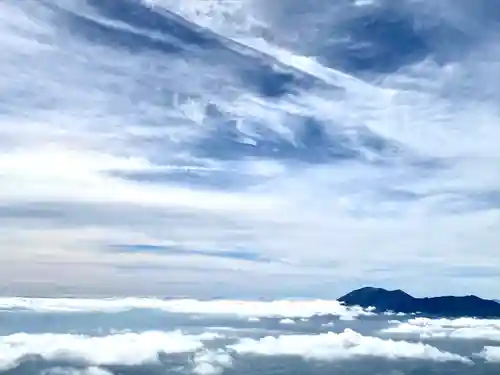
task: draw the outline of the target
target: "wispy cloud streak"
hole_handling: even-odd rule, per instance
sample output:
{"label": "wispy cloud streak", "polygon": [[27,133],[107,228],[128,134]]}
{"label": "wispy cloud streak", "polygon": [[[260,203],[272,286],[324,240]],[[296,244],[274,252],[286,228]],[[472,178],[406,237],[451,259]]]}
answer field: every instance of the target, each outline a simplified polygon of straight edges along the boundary
{"label": "wispy cloud streak", "polygon": [[[267,1],[126,1],[117,6],[95,1],[8,1],[1,2],[0,113],[0,262],[5,265],[0,284],[12,293],[104,293],[127,293],[155,293],[260,293],[334,295],[361,283],[396,285],[417,293],[427,293],[426,287],[412,282],[425,271],[429,285],[439,285],[443,292],[500,295],[498,276],[489,274],[471,276],[466,267],[476,270],[490,266],[500,240],[498,120],[498,71],[499,57],[497,13],[454,2],[408,1],[393,4],[383,1],[344,3],[319,2],[305,10],[302,1],[271,4]],[[144,244],[158,251],[108,251],[115,244]],[[456,272],[458,268],[469,274],[465,283]],[[245,276],[230,282],[230,275],[238,272]],[[387,15],[398,22],[387,24]],[[401,37],[385,38],[387,33]]]}

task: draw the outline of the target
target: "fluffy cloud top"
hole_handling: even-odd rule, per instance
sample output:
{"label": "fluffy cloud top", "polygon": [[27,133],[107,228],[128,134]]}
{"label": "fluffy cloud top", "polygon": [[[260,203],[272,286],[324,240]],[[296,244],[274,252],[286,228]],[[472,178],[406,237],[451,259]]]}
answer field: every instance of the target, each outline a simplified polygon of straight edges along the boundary
{"label": "fluffy cloud top", "polygon": [[500,363],[500,347],[498,347],[488,346],[483,349],[483,351],[478,355],[483,358],[487,361],[489,362]]}
{"label": "fluffy cloud top", "polygon": [[[427,344],[387,340],[375,337],[364,336],[350,329],[340,333],[331,332],[313,335],[301,334],[285,334],[277,336],[267,336],[259,339],[251,338],[241,338],[235,343],[217,349],[205,347],[205,342],[223,337],[213,333],[205,333],[198,335],[187,335],[177,331],[169,332],[152,331],[139,333],[118,333],[105,336],[92,336],[69,334],[32,334],[20,333],[0,337],[0,369],[5,370],[14,368],[28,355],[37,355],[48,361],[64,360],[90,366],[87,370],[79,375],[104,374],[98,366],[117,365],[129,366],[159,363],[159,353],[193,353],[191,361],[187,366],[195,373],[202,375],[214,375],[233,365],[233,354],[271,356],[296,356],[308,359],[325,361],[346,360],[362,357],[377,357],[391,360],[404,359],[418,359],[442,362],[454,361],[468,364],[472,363],[470,359],[459,355],[443,351]],[[494,360],[496,354],[495,349],[487,347],[481,355],[489,360]],[[74,371],[56,368],[53,375]]]}
{"label": "fluffy cloud top", "polygon": [[404,322],[395,321],[390,324],[394,325],[381,331],[384,333],[389,334],[419,335],[419,337],[428,339],[437,338],[479,339],[488,340],[500,341],[500,320],[494,320],[470,318],[447,319],[414,318]]}
{"label": "fluffy cloud top", "polygon": [[[213,333],[206,333],[199,335],[185,335],[178,331],[170,332],[151,331],[139,333],[123,333],[100,337],[68,334],[31,334],[21,333],[0,337],[0,369],[5,370],[16,367],[20,361],[27,355],[38,355],[47,360],[73,360],[96,366],[103,365],[139,365],[158,361],[158,353],[174,353],[193,352],[203,347],[203,340],[211,340],[219,336]],[[203,358],[200,358],[197,365],[203,366]]]}
{"label": "fluffy cloud top", "polygon": [[328,360],[347,359],[358,357],[371,356],[392,359],[419,359],[439,361],[455,361],[470,363],[469,359],[452,353],[444,352],[432,346],[420,343],[413,343],[401,341],[384,340],[376,337],[364,336],[350,329],[346,329],[343,333],[328,332],[316,335],[282,335],[277,337],[269,336],[259,339],[244,338],[238,343],[228,347],[239,353],[261,355],[265,356],[282,355],[300,356],[306,359]]}
{"label": "fluffy cloud top", "polygon": [[224,368],[230,367],[232,364],[232,357],[226,352],[222,350],[212,351],[197,352],[193,360],[194,367],[193,372],[200,375],[216,375],[222,372]]}

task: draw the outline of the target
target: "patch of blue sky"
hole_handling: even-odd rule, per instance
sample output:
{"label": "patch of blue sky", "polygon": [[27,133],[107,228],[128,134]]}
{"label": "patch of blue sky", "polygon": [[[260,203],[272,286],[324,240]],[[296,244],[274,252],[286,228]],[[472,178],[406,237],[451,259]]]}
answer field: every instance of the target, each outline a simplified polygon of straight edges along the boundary
{"label": "patch of blue sky", "polygon": [[263,257],[260,253],[244,250],[223,250],[215,251],[186,249],[181,249],[170,246],[155,245],[147,244],[119,244],[110,246],[111,249],[115,251],[120,251],[126,253],[152,253],[164,255],[191,256],[200,256],[233,259],[254,262],[270,262],[270,258]]}

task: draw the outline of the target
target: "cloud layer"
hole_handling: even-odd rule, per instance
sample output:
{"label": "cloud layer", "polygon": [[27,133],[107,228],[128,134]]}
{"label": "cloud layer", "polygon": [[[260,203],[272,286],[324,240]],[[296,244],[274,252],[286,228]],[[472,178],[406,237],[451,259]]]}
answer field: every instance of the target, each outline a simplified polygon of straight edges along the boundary
{"label": "cloud layer", "polygon": [[[106,336],[91,336],[68,334],[32,334],[20,333],[0,337],[0,367],[3,371],[17,367],[28,356],[39,356],[47,361],[62,361],[90,367],[82,374],[105,373],[98,366],[110,366],[114,365],[131,366],[161,363],[160,354],[193,353],[191,361],[187,366],[196,374],[205,375],[217,374],[234,364],[232,355],[287,356],[296,356],[308,360],[330,361],[354,359],[361,357],[374,357],[391,360],[408,359],[427,360],[441,362],[461,362],[467,364],[472,364],[471,360],[460,355],[442,351],[427,344],[388,340],[362,335],[347,328],[342,334],[332,332],[314,335],[293,335],[267,336],[259,339],[249,338],[242,338],[224,348],[208,349],[203,346],[205,342],[221,337],[210,332],[199,335],[187,335],[178,331],[172,332],[153,331],[138,333],[119,333]],[[493,360],[495,353],[493,348],[485,348],[484,357]],[[72,372],[56,368],[49,373]]]}
{"label": "cloud layer", "polygon": [[140,298],[87,299],[81,298],[13,298],[5,297],[0,299],[0,310],[12,311],[25,310],[43,313],[61,312],[65,313],[92,312],[114,313],[136,309],[154,309],[174,313],[221,315],[230,315],[254,319],[260,317],[271,317],[284,318],[283,323],[294,323],[290,318],[308,318],[319,315],[334,315],[348,319],[364,316],[374,315],[371,311],[356,306],[348,307],[334,300],[286,300],[264,301],[238,300],[207,300]]}

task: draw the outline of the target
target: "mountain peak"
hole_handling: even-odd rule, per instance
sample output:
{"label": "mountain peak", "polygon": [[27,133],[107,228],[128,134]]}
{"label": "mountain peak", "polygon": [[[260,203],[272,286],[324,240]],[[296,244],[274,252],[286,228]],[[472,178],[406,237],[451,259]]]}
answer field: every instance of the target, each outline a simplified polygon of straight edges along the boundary
{"label": "mountain peak", "polygon": [[366,286],[353,291],[348,294],[352,294],[354,293],[359,294],[371,295],[380,294],[390,294],[394,295],[407,296],[411,297],[409,294],[400,289],[391,290],[383,289],[385,288],[376,287]]}

